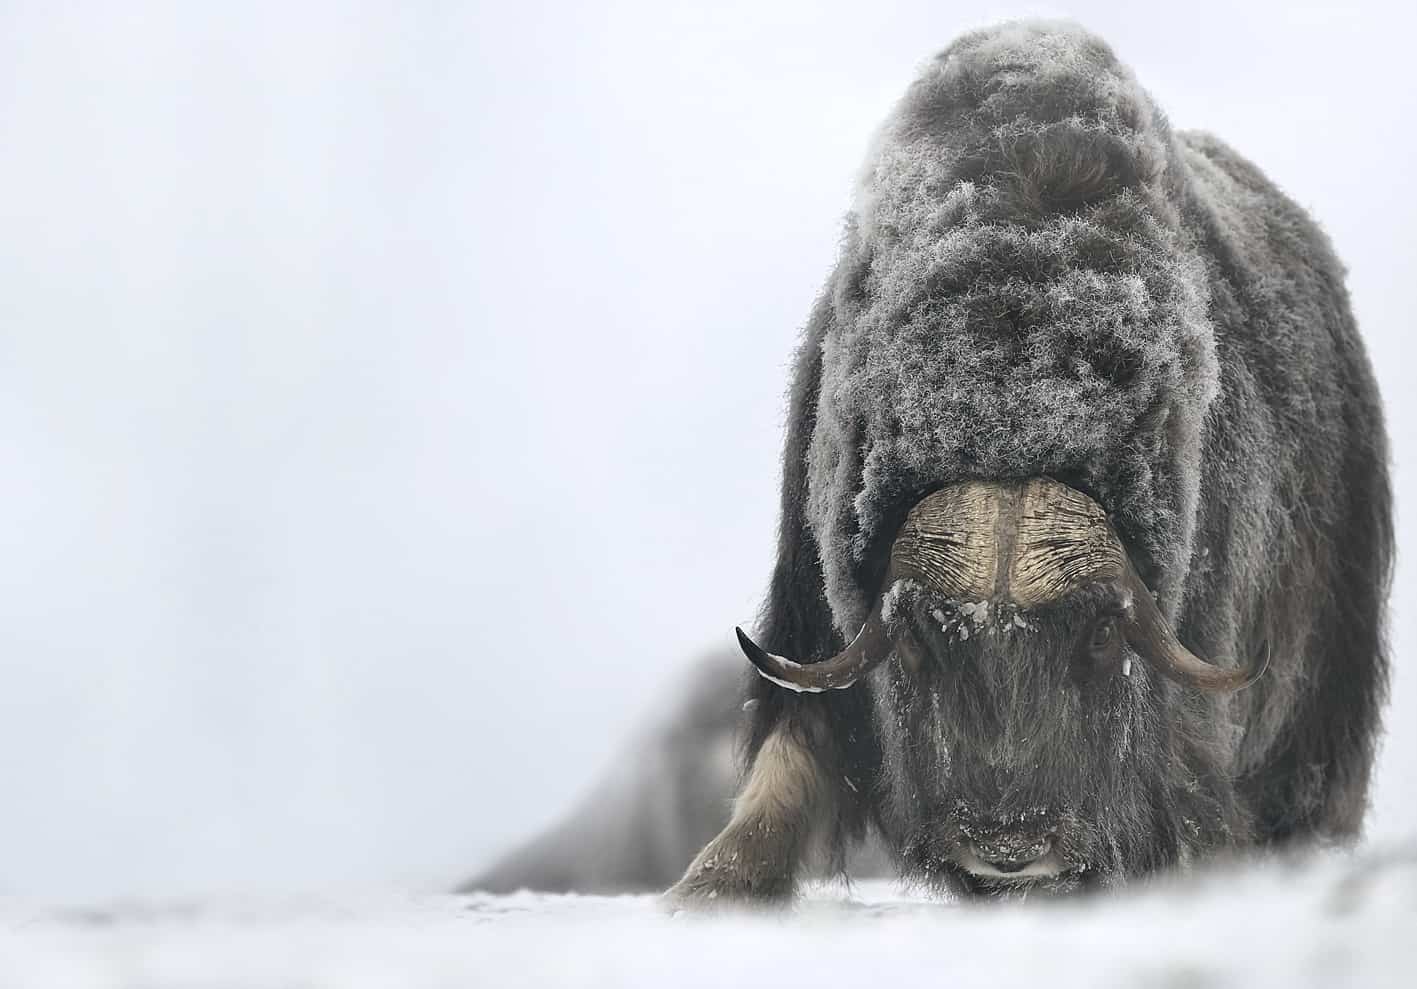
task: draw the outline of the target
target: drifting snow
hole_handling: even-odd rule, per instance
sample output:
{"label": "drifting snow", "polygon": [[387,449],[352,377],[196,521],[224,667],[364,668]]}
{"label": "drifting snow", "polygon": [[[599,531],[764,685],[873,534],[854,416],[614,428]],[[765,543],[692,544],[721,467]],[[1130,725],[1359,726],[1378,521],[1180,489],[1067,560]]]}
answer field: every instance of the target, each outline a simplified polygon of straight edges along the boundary
{"label": "drifting snow", "polygon": [[1299,867],[1275,865],[1197,876],[1182,883],[1066,901],[983,906],[937,903],[898,892],[888,883],[813,888],[794,912],[779,916],[668,917],[651,896],[593,897],[532,894],[410,897],[84,908],[11,902],[0,905],[0,985],[162,989],[222,987],[557,986],[693,987],[700,986],[1041,984],[1054,987],[1110,985],[1201,986],[1408,985],[1417,961],[1417,850],[1324,858]]}

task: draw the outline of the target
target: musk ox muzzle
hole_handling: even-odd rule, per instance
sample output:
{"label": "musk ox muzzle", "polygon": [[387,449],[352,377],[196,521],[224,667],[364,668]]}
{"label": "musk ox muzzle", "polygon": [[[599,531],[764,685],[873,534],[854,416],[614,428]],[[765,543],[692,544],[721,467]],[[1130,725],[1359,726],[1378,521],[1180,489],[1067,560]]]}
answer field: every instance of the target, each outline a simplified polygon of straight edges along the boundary
{"label": "musk ox muzzle", "polygon": [[920,663],[920,644],[907,632],[893,636],[888,614],[889,590],[902,580],[911,580],[956,601],[1007,604],[1022,610],[1050,602],[1091,583],[1116,585],[1125,600],[1121,630],[1128,644],[1162,674],[1185,686],[1214,691],[1233,691],[1252,684],[1263,673],[1268,659],[1247,670],[1205,661],[1182,645],[1138,572],[1103,508],[1088,496],[1048,477],[1020,482],[963,482],[944,487],[920,499],[911,509],[892,542],[886,576],[873,608],[858,634],[839,654],[818,662],[802,663],[761,650],[740,628],[735,631],[745,655],[764,678],[795,691],[812,692],[847,688],[894,653],[909,665]]}

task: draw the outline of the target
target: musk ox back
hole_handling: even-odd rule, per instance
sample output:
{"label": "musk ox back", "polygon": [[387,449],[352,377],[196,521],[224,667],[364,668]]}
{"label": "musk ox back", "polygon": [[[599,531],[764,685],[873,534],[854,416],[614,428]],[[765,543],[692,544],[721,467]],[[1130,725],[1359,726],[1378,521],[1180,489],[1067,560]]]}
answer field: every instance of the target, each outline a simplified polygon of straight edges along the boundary
{"label": "musk ox back", "polygon": [[903,873],[967,894],[1102,885],[1228,847],[1353,836],[1360,826],[1386,671],[1382,632],[1392,550],[1381,406],[1343,286],[1343,270],[1319,228],[1250,164],[1208,134],[1177,132],[1103,42],[1071,24],[1018,23],[965,35],[933,60],[886,121],[863,171],[838,262],[811,316],[796,363],[784,464],[778,560],[755,641],[742,645],[764,677],[753,682],[746,778],[731,819],[671,892],[681,904],[786,898],[810,849],[823,844],[836,858],[871,829],[881,835]]}

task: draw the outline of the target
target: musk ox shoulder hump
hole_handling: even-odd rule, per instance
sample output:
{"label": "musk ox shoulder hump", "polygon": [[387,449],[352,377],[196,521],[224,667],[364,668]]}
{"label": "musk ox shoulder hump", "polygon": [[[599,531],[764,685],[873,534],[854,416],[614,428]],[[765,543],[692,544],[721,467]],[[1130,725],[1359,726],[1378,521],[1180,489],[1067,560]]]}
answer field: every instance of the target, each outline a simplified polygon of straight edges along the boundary
{"label": "musk ox shoulder hump", "polygon": [[1100,498],[1137,552],[1145,574],[1169,597],[1188,563],[1196,505],[1200,427],[1219,382],[1206,267],[1182,221],[1189,185],[1181,148],[1163,115],[1103,42],[1070,23],[1029,21],[968,34],[930,61],[880,131],[861,175],[843,254],[828,292],[833,311],[821,347],[821,383],[808,459],[808,521],[821,548],[828,601],[843,632],[860,626],[880,555],[905,505],[941,483],[1048,475],[1065,478]]}
{"label": "musk ox shoulder hump", "polygon": [[1029,223],[1053,213],[1073,211],[1125,189],[1158,195],[1173,151],[1170,130],[1163,115],[1104,42],[1069,22],[1019,22],[966,35],[932,59],[904,96],[878,136],[859,183],[856,215],[866,238],[909,232],[915,221],[927,220],[925,203],[945,199],[953,187],[967,182],[976,188],[975,210],[991,220]]}

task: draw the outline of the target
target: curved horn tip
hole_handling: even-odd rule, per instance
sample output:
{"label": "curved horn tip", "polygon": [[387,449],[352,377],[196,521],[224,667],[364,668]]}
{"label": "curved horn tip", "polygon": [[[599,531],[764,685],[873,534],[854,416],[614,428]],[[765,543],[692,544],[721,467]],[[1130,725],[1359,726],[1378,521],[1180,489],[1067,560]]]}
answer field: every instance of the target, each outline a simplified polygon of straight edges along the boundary
{"label": "curved horn tip", "polygon": [[740,626],[735,626],[734,630],[740,647],[747,658],[756,666],[760,665],[760,660],[768,655],[749,638]]}
{"label": "curved horn tip", "polygon": [[1202,688],[1230,692],[1234,692],[1246,689],[1252,686],[1262,678],[1269,666],[1271,655],[1270,642],[1266,640],[1263,646],[1263,655],[1258,665],[1249,670],[1216,668],[1220,671],[1216,677],[1208,682],[1199,682],[1195,685]]}
{"label": "curved horn tip", "polygon": [[748,659],[756,665],[765,662],[770,663],[772,656],[760,647],[743,631],[741,627],[735,626],[734,630],[740,647]]}
{"label": "curved horn tip", "polygon": [[817,693],[829,688],[823,685],[805,684],[786,678],[794,673],[801,674],[802,668],[799,664],[767,652],[751,640],[741,628],[735,626],[735,632],[741,649],[759,675],[775,684],[800,693]]}
{"label": "curved horn tip", "polygon": [[1214,667],[1214,673],[1198,674],[1192,671],[1179,671],[1178,682],[1201,689],[1225,692],[1235,692],[1249,688],[1261,679],[1267,670],[1270,662],[1270,649],[1266,642],[1264,656],[1257,666],[1249,670],[1234,668]]}
{"label": "curved horn tip", "polygon": [[1268,670],[1272,655],[1272,649],[1270,640],[1266,639],[1263,644],[1263,653],[1260,663],[1251,672],[1247,673],[1243,682],[1234,689],[1244,689],[1253,685],[1261,679]]}

